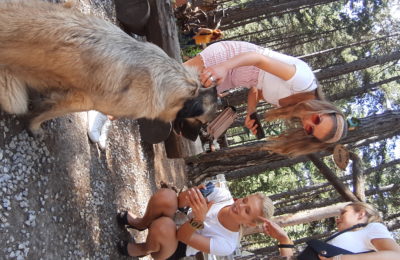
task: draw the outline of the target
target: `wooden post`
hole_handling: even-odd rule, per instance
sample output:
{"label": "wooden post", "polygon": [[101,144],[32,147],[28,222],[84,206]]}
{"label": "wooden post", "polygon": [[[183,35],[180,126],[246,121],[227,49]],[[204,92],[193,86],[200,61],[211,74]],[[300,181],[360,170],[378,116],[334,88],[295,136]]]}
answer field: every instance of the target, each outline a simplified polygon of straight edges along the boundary
{"label": "wooden post", "polygon": [[150,16],[146,26],[146,30],[145,35],[147,40],[157,45],[161,48],[171,57],[179,61],[182,61],[180,55],[180,49],[177,31],[177,28],[175,22],[172,5],[170,0],[148,0],[150,7]]}
{"label": "wooden post", "polygon": [[115,0],[116,17],[117,17],[126,33],[133,33],[139,35],[144,35],[146,25],[150,16],[150,6],[148,0]]}
{"label": "wooden post", "polygon": [[[150,7],[150,16],[146,26],[145,36],[147,40],[159,46],[171,57],[181,62],[182,62],[178,37],[178,33],[173,12],[173,8],[170,0],[148,0]],[[181,158],[190,156],[199,153],[199,147],[193,142],[177,135],[172,131],[168,139],[164,142],[166,153],[168,158]]]}
{"label": "wooden post", "polygon": [[[290,214],[273,218],[272,220],[278,224],[283,227],[294,225],[298,225],[303,223],[307,223],[332,217],[340,215],[340,209],[344,208],[350,202],[343,202],[339,203],[329,206],[310,210],[302,211],[294,214]],[[243,234],[248,235],[262,232],[262,226],[258,226],[256,227],[250,227],[245,229]]]}

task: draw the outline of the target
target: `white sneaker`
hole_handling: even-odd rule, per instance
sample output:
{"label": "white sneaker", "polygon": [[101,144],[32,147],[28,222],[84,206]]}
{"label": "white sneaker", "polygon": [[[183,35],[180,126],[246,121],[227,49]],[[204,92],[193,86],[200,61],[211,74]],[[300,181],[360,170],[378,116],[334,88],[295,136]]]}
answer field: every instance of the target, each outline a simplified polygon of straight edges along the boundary
{"label": "white sneaker", "polygon": [[98,144],[100,148],[100,149],[105,150],[107,145],[108,134],[111,124],[111,120],[109,120],[108,117],[104,124],[101,130],[101,133],[99,139]]}
{"label": "white sneaker", "polygon": [[101,132],[103,127],[103,126],[108,119],[109,118],[105,115],[97,111],[92,110],[87,112],[88,122],[88,130],[87,130],[89,138],[92,142],[97,143],[100,141]]}

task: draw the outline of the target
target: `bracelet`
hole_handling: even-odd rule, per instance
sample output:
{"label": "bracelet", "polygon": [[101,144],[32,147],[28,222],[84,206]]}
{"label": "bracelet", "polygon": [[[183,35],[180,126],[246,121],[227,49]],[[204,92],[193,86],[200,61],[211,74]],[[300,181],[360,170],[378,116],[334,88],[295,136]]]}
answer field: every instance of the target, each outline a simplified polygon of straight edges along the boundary
{"label": "bracelet", "polygon": [[294,244],[278,244],[278,248],[294,248]]}
{"label": "bracelet", "polygon": [[341,258],[342,254],[340,254],[335,256],[334,255],[333,260],[341,260]]}
{"label": "bracelet", "polygon": [[196,221],[192,218],[189,222],[189,223],[194,229],[199,230],[204,229],[204,223],[201,221]]}

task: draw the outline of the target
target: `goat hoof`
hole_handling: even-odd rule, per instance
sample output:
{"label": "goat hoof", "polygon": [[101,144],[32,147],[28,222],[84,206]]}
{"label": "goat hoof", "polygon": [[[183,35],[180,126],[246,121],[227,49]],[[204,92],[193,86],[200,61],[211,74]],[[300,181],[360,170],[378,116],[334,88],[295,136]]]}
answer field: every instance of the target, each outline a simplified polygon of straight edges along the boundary
{"label": "goat hoof", "polygon": [[38,128],[34,128],[30,127],[27,132],[29,136],[34,138],[37,139],[43,139],[43,138],[45,134],[43,130],[44,129]]}

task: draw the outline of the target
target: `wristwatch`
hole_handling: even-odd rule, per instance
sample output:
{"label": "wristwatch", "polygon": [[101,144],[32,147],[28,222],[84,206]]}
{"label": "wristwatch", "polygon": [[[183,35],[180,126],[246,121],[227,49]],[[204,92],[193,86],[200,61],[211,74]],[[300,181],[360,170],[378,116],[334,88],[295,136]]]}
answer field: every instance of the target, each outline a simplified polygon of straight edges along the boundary
{"label": "wristwatch", "polygon": [[189,222],[190,225],[195,229],[200,230],[204,228],[204,223],[201,221],[197,221],[192,218]]}

